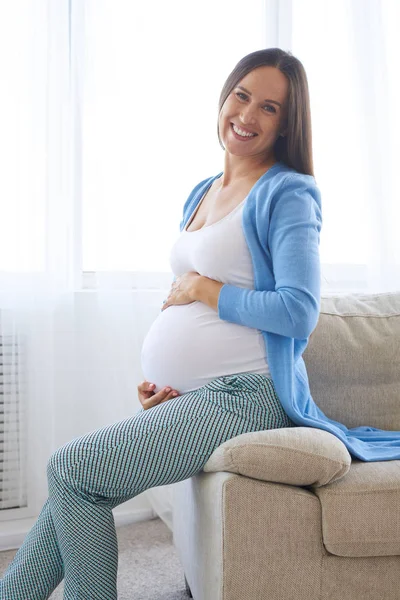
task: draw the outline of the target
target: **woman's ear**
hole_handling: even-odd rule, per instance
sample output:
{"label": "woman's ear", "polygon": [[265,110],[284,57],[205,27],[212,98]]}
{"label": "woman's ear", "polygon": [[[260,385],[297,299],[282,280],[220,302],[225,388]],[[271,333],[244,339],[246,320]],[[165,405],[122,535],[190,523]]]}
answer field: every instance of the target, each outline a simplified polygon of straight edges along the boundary
{"label": "woman's ear", "polygon": [[286,118],[283,118],[280,124],[280,126],[281,130],[279,135],[283,137],[284,137],[287,135],[288,131],[288,123]]}

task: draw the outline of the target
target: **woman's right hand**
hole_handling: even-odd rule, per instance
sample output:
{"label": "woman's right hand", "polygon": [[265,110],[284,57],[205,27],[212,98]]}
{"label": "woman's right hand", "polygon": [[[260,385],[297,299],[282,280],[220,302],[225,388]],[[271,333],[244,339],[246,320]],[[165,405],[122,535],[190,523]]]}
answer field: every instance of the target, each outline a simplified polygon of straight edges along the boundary
{"label": "woman's right hand", "polygon": [[179,396],[179,394],[176,390],[170,389],[169,393],[166,390],[168,386],[155,393],[154,392],[155,385],[150,383],[144,380],[142,383],[138,385],[138,397],[141,404],[144,410],[146,410],[165,401],[172,399]]}

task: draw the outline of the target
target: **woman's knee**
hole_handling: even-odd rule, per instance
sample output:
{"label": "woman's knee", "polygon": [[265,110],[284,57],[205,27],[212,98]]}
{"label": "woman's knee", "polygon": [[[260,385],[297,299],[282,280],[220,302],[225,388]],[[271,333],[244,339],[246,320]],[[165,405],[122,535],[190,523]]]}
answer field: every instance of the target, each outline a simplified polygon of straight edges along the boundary
{"label": "woman's knee", "polygon": [[76,454],[76,449],[74,450],[70,442],[60,447],[52,453],[47,463],[47,476],[48,478],[55,475],[59,477],[57,478],[63,479],[68,472],[70,467],[73,463],[74,458],[74,454]]}

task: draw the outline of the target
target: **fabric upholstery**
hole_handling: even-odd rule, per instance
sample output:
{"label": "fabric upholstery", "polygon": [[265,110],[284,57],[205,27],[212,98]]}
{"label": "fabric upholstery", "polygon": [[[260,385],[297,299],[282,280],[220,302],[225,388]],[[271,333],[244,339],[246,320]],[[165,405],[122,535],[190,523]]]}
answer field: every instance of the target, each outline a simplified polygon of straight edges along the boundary
{"label": "fabric upholstery", "polygon": [[351,558],[332,555],[325,547],[322,538],[322,509],[318,497],[310,491],[294,486],[266,482],[226,472],[202,473],[173,485],[174,515],[174,543],[195,600],[399,600],[400,578],[400,556],[355,557]]}
{"label": "fabric upholstery", "polygon": [[354,458],[349,472],[341,479],[314,491],[320,500],[322,509],[322,531],[325,548],[332,554],[351,557],[400,555],[400,461],[386,461],[365,463]]}
{"label": "fabric upholstery", "polygon": [[[296,427],[240,435],[217,448],[206,463],[203,472],[179,484],[173,511],[176,530],[176,546],[195,600],[384,600],[400,600],[400,460],[366,461],[350,456],[342,441],[326,431],[316,428]],[[313,400],[327,416],[351,428],[365,426],[400,432],[400,291],[395,293],[322,295],[320,317],[304,354]]]}
{"label": "fabric upholstery", "polygon": [[307,370],[311,393],[316,404],[329,417],[349,427],[367,426],[394,431],[400,431],[400,292],[364,295],[355,294],[332,296],[326,295],[321,297],[321,310],[317,327],[311,335],[303,357]]}
{"label": "fabric upholstery", "polygon": [[322,486],[341,478],[348,472],[351,462],[351,456],[343,443],[334,435],[323,430],[300,427],[293,428],[282,428],[241,434],[225,442],[215,450],[203,468],[204,472],[219,471],[227,471],[266,481],[283,483],[300,486],[312,485],[317,487]]}

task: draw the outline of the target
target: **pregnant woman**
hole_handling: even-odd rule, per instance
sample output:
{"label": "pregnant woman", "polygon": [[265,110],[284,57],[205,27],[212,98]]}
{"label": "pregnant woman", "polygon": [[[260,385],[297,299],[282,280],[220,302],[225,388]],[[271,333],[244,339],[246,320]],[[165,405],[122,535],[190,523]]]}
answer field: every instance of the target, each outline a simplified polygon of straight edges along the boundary
{"label": "pregnant woman", "polygon": [[175,281],[142,346],[142,366],[145,379],[137,388],[142,408],[133,416],[70,441],[50,455],[47,467],[49,497],[0,583],[0,600],[45,600],[64,578],[64,600],[113,600],[117,598],[118,547],[112,509],[149,488],[181,481],[201,471],[211,454],[222,443],[245,432],[295,426],[296,410],[291,408],[298,385],[305,389],[307,377],[301,355],[318,320],[320,305],[319,235],[322,223],[320,197],[313,174],[310,111],[307,77],[300,61],[277,47],[256,51],[241,59],[225,82],[219,99],[218,138],[224,150],[224,171],[197,183],[184,204],[179,236],[169,256]]}

